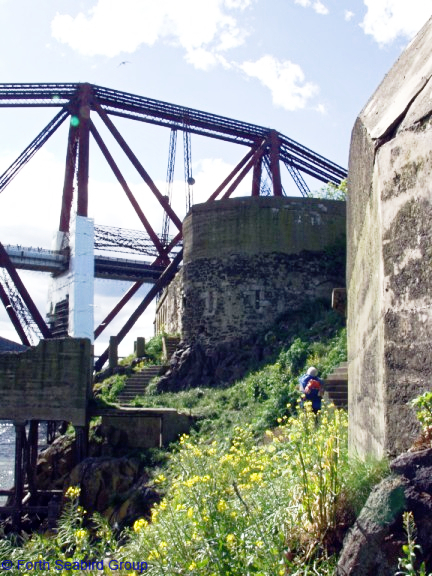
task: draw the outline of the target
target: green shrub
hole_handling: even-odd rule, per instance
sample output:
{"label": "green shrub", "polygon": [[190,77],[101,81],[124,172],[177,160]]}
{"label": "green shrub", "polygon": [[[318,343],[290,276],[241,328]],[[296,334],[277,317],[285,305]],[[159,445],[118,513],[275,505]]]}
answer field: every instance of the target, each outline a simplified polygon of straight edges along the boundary
{"label": "green shrub", "polygon": [[432,391],[428,391],[411,401],[411,405],[415,408],[417,417],[424,431],[432,427]]}

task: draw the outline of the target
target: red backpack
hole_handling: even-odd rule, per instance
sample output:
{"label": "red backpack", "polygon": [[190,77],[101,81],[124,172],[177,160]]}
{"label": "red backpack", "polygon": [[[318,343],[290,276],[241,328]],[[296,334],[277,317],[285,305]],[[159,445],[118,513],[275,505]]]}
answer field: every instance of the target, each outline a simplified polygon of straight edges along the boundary
{"label": "red backpack", "polygon": [[310,394],[315,392],[316,395],[319,395],[321,389],[321,385],[319,381],[319,380],[312,378],[308,381],[307,387],[306,385],[305,392],[306,394]]}

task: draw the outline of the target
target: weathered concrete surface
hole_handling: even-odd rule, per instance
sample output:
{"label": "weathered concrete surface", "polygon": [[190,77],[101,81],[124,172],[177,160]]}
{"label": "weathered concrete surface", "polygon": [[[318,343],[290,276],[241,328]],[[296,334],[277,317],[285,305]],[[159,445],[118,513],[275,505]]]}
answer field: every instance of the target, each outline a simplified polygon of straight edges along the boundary
{"label": "weathered concrete surface", "polygon": [[181,334],[185,342],[198,342],[210,350],[217,343],[235,341],[258,333],[272,326],[278,317],[289,310],[299,309],[308,301],[323,298],[330,303],[333,287],[345,285],[345,202],[305,198],[267,197],[247,197],[195,205],[184,222],[184,266],[173,287],[169,288],[163,305],[160,309],[158,324],[163,323]]}
{"label": "weathered concrete surface", "polygon": [[347,286],[348,292],[349,409],[351,450],[361,454],[394,455],[408,448],[418,430],[413,411],[406,405],[409,400],[430,387],[432,320],[430,293],[432,282],[432,185],[430,177],[432,166],[432,21],[429,21],[399,59],[360,114],[353,129],[349,165],[349,194],[347,208],[348,238]]}
{"label": "weathered concrete surface", "polygon": [[43,340],[35,347],[22,352],[0,354],[0,419],[21,421],[30,420],[65,420],[79,426],[85,426],[88,400],[91,392],[92,347],[88,339],[64,338],[66,339]]}
{"label": "weathered concrete surface", "polygon": [[134,408],[122,407],[120,408],[97,408],[93,410],[92,415],[102,415],[102,434],[108,444],[112,443],[111,434],[122,435],[122,444],[128,448],[145,448],[165,446],[177,440],[181,434],[188,433],[194,422],[193,417],[169,408]]}

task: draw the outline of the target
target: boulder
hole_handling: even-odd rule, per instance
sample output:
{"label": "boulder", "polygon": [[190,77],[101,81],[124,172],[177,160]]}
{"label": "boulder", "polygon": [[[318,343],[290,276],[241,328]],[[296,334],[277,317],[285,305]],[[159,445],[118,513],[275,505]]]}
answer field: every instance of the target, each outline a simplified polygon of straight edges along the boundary
{"label": "boulder", "polygon": [[396,573],[398,566],[398,559],[403,555],[402,546],[407,540],[403,525],[403,512],[412,511],[417,531],[416,542],[421,548],[421,559],[426,562],[427,574],[432,568],[432,448],[416,452],[407,452],[395,459],[391,464],[392,475],[381,482],[372,492],[359,516],[345,539],[343,549],[338,562],[337,576],[388,576]]}
{"label": "boulder", "polygon": [[159,495],[147,486],[148,477],[142,474],[141,466],[137,459],[129,458],[92,457],[86,459],[74,468],[67,480],[66,485],[72,486],[79,485],[81,489],[80,502],[89,515],[97,511],[109,520],[112,524],[123,525],[129,524],[140,517],[148,515],[153,504],[160,499]]}

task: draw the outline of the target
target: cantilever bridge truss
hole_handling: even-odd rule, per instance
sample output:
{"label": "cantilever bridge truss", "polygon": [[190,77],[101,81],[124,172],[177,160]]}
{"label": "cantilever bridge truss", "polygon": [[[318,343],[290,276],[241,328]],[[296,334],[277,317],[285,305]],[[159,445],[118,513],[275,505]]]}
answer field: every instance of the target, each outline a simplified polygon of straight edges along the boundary
{"label": "cantilever bridge truss", "polygon": [[[117,337],[121,341],[148,305],[172,278],[181,262],[182,221],[171,206],[170,187],[173,180],[177,135],[180,131],[183,136],[185,178],[187,190],[186,205],[192,205],[191,135],[198,135],[245,147],[244,156],[231,172],[214,190],[206,201],[210,202],[231,197],[248,173],[252,172],[251,195],[285,195],[281,171],[286,170],[304,197],[310,194],[304,175],[312,177],[321,182],[339,184],[347,175],[345,169],[273,129],[94,85],[93,84],[0,84],[0,107],[44,107],[58,109],[53,118],[0,177],[0,193],[64,122],[69,122],[68,138],[65,146],[66,155],[59,227],[59,232],[68,233],[73,212],[80,216],[88,215],[90,148],[91,138],[96,143],[142,224],[142,230],[135,232],[100,227],[96,229],[96,246],[118,247],[122,251],[137,251],[151,259],[143,276],[135,280],[129,290],[95,330],[95,339],[99,336],[149,277],[149,270],[153,286],[139,306],[125,322]],[[43,339],[52,337],[50,329],[29,295],[6,248],[2,245],[0,236],[0,298],[23,344],[30,345],[29,328],[34,329]],[[167,193],[162,193],[146,168],[120,132],[114,121],[117,117],[150,124],[171,130],[167,174]],[[156,223],[146,216],[145,203],[139,201],[132,192],[115,159],[93,121],[95,115],[100,119],[164,210],[164,220],[161,234],[156,232]],[[96,363],[96,368],[101,368],[109,355],[106,350]],[[175,231],[173,235],[168,234],[170,225]]]}

